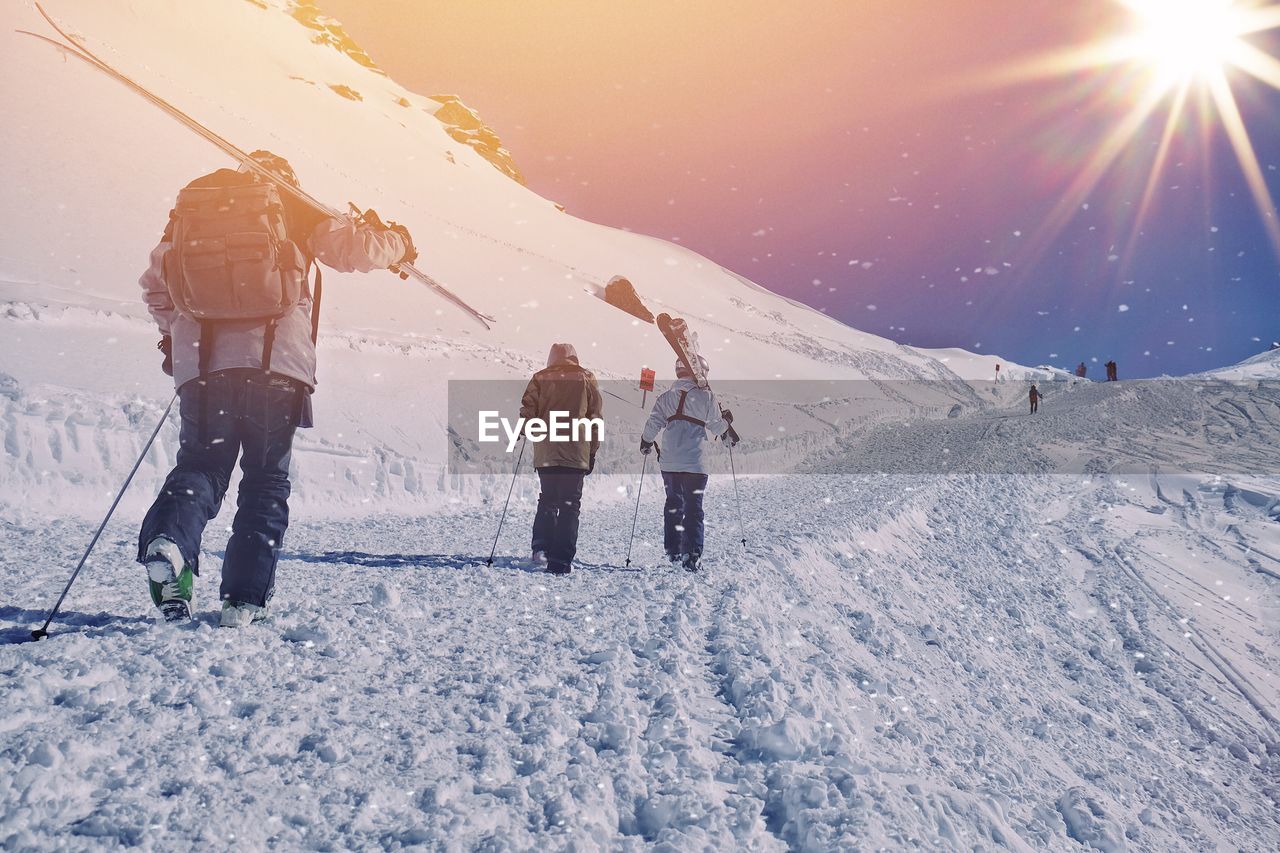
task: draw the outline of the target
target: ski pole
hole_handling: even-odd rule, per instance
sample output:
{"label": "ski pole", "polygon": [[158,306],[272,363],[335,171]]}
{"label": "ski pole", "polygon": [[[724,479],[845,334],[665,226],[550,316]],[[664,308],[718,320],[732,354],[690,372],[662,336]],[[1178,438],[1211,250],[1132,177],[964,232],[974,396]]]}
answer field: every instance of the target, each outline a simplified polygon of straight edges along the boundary
{"label": "ski pole", "polygon": [[517,460],[508,494],[503,509],[491,552],[487,562],[488,566],[492,567],[501,530],[503,525],[520,467],[524,450],[526,445],[524,437],[521,437],[521,448]]}
{"label": "ski pole", "polygon": [[627,551],[625,566],[629,568],[630,564],[630,556],[634,539],[634,534],[636,526],[640,504],[645,473],[647,465],[648,454],[644,454],[643,459],[639,485],[637,491],[637,498],[636,505]]}
{"label": "ski pole", "polygon": [[728,447],[735,494],[735,501],[742,545],[746,548],[747,542],[745,535],[745,530],[743,526],[741,508],[741,502],[733,456],[733,445],[731,442]]}
{"label": "ski pole", "polygon": [[47,636],[49,626],[62,604],[71,587],[87,560],[136,473],[168,418],[173,404],[178,396],[176,391],[168,403],[159,421],[146,442],[141,453],[125,480],[101,523],[94,534],[87,548],[41,628],[33,631],[31,635],[33,640],[39,640]]}

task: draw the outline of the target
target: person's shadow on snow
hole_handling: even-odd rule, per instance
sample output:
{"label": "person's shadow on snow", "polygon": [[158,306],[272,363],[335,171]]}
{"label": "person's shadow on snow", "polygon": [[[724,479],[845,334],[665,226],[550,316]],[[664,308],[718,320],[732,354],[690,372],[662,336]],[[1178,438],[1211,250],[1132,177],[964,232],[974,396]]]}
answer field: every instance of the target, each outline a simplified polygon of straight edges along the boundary
{"label": "person's shadow on snow", "polygon": [[[329,551],[320,553],[281,553],[280,559],[317,564],[346,565],[377,568],[454,570],[473,570],[479,568],[487,568],[485,557],[461,555],[401,554],[374,554],[356,551]],[[529,560],[506,556],[494,556],[493,569],[539,574],[544,574],[543,570],[534,566]],[[639,571],[636,567],[628,568],[575,561],[573,571],[606,572]]]}
{"label": "person's shadow on snow", "polygon": [[[89,613],[61,610],[49,627],[49,639],[64,631],[73,631],[84,633],[86,629],[102,629],[91,633],[116,633],[130,635],[139,634],[156,622],[152,616],[122,616],[105,612]],[[48,610],[35,610],[11,606],[0,606],[0,623],[17,623],[0,627],[0,645],[30,642],[32,630],[42,625],[48,614]]]}

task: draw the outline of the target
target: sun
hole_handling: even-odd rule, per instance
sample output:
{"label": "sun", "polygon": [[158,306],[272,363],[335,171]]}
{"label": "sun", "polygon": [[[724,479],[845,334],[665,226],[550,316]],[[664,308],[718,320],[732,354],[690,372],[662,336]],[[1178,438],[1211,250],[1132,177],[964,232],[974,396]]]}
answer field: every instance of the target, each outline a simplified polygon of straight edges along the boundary
{"label": "sun", "polygon": [[1127,0],[1124,4],[1133,15],[1135,28],[1129,42],[1133,61],[1148,66],[1156,86],[1167,93],[1188,82],[1204,82],[1241,59],[1250,47],[1243,38],[1250,30],[1250,18],[1230,0]]}
{"label": "sun", "polygon": [[1124,72],[1105,77],[1094,102],[1080,107],[1097,106],[1115,115],[1115,126],[1095,141],[1089,158],[1074,176],[1040,230],[1040,243],[1046,247],[1069,221],[1123,154],[1132,154],[1155,116],[1163,114],[1163,128],[1132,220],[1124,256],[1130,255],[1152,204],[1175,141],[1184,138],[1207,149],[1211,142],[1210,128],[1218,128],[1229,141],[1276,256],[1280,259],[1280,219],[1232,87],[1250,78],[1280,91],[1280,61],[1251,40],[1260,34],[1280,27],[1280,3],[1264,4],[1264,0],[1110,0],[1125,11],[1128,24],[1119,32],[1104,33],[1092,41],[1023,60],[985,76],[985,85],[1003,87],[1043,79]]}

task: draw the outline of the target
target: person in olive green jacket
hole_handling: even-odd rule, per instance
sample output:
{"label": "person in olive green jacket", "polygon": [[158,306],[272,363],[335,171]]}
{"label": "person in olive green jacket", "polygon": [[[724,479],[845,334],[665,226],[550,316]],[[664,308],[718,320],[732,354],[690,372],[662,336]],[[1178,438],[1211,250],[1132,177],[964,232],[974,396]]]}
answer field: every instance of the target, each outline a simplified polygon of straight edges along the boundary
{"label": "person in olive green jacket", "polygon": [[[540,493],[533,528],[532,542],[533,562],[553,574],[569,574],[575,554],[584,477],[593,470],[600,439],[599,430],[592,430],[589,437],[579,433],[579,440],[563,441],[542,440],[534,443],[534,465],[540,477]],[[602,398],[594,374],[580,365],[574,346],[558,342],[551,347],[546,368],[534,374],[523,395],[520,416],[526,420],[534,418],[550,421],[553,413],[567,413],[568,418],[600,418],[603,414]]]}

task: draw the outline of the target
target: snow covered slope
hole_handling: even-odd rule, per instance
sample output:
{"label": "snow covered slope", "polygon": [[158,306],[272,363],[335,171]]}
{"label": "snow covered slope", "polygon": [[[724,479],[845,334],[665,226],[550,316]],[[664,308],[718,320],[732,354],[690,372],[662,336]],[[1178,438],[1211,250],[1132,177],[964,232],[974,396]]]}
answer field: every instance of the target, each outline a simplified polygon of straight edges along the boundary
{"label": "snow covered slope", "polygon": [[1280,349],[1272,349],[1246,359],[1235,365],[1204,372],[1202,376],[1216,379],[1241,381],[1254,380],[1275,380],[1280,379]]}
{"label": "snow covered slope", "polygon": [[[556,333],[575,339],[598,368],[630,376],[647,361],[667,360],[655,328],[633,326],[632,317],[584,294],[583,287],[625,272],[651,307],[683,313],[701,328],[720,377],[914,375],[938,370],[934,361],[884,339],[867,335],[749,285],[688,250],[661,241],[576,220],[502,174],[451,138],[431,113],[438,106],[328,45],[313,43],[313,32],[282,11],[290,4],[224,0],[192,13],[188,7],[158,2],[115,4],[53,0],[50,10],[123,69],[245,148],[266,147],[288,156],[309,190],[341,207],[349,197],[411,227],[422,252],[422,265],[501,321],[492,336],[476,331],[425,293],[388,275],[368,279],[335,277],[325,318],[329,326],[399,335],[479,339],[495,348],[542,353]],[[2,271],[10,278],[132,303],[135,277],[179,187],[197,173],[225,163],[223,157],[137,97],[43,44],[10,32],[15,27],[41,28],[33,13],[19,2],[5,9],[6,114],[22,117],[4,129],[7,231]],[[362,96],[358,102],[332,91],[340,85]]]}
{"label": "snow covered slope", "polygon": [[[1192,476],[895,476],[845,474],[750,478],[741,484],[747,550],[739,548],[732,485],[715,479],[708,492],[708,558],[702,575],[671,570],[661,559],[661,483],[651,474],[642,496],[633,571],[621,569],[633,512],[626,502],[585,503],[577,570],[565,580],[528,572],[508,557],[484,566],[496,509],[466,500],[414,518],[360,515],[319,523],[309,513],[290,530],[271,622],[233,634],[213,627],[217,610],[206,596],[193,625],[156,625],[130,554],[134,526],[115,523],[48,641],[18,646],[62,582],[46,566],[72,563],[90,525],[61,519],[0,526],[0,575],[12,603],[0,605],[0,845],[16,850],[103,846],[306,848],[793,850],[1273,850],[1280,846],[1280,696],[1278,479],[1271,475],[1248,482]],[[1122,390],[1095,382],[1087,393],[1068,394],[1036,418],[1007,415],[992,449],[1020,457],[1102,415]],[[851,457],[937,453],[941,426],[982,435],[992,419],[982,414],[870,432]],[[498,554],[520,553],[535,506],[530,494],[517,494]],[[1280,426],[1269,402],[1249,410],[1274,443]]]}
{"label": "snow covered slope", "polygon": [[[111,62],[245,149],[267,147],[289,157],[308,190],[339,208],[350,199],[410,226],[421,251],[420,265],[500,321],[486,333],[420,287],[386,274],[326,277],[316,429],[304,434],[299,446],[297,499],[312,506],[430,503],[457,485],[443,479],[445,379],[526,376],[541,365],[550,342],[570,340],[601,377],[634,378],[645,365],[671,376],[673,357],[657,330],[590,294],[616,273],[627,274],[650,309],[684,315],[699,333],[717,379],[957,379],[938,359],[847,326],[779,297],[678,245],[573,219],[494,167],[437,118],[440,103],[399,87],[309,5],[286,0],[224,0],[193,7],[151,0],[123,3],[50,0],[49,11]],[[7,450],[0,462],[4,504],[91,513],[126,471],[149,418],[157,417],[170,392],[153,347],[156,335],[140,305],[135,283],[179,187],[194,176],[228,164],[219,152],[113,81],[14,29],[48,30],[30,5],[13,2],[0,11],[0,42],[5,70],[0,109],[12,119],[1,126],[4,241],[0,256],[0,370],[12,383],[2,411]],[[129,501],[152,491],[173,454],[176,429],[166,428]],[[945,394],[972,403],[972,393],[958,386]],[[785,439],[811,446],[814,437],[791,433]]]}

